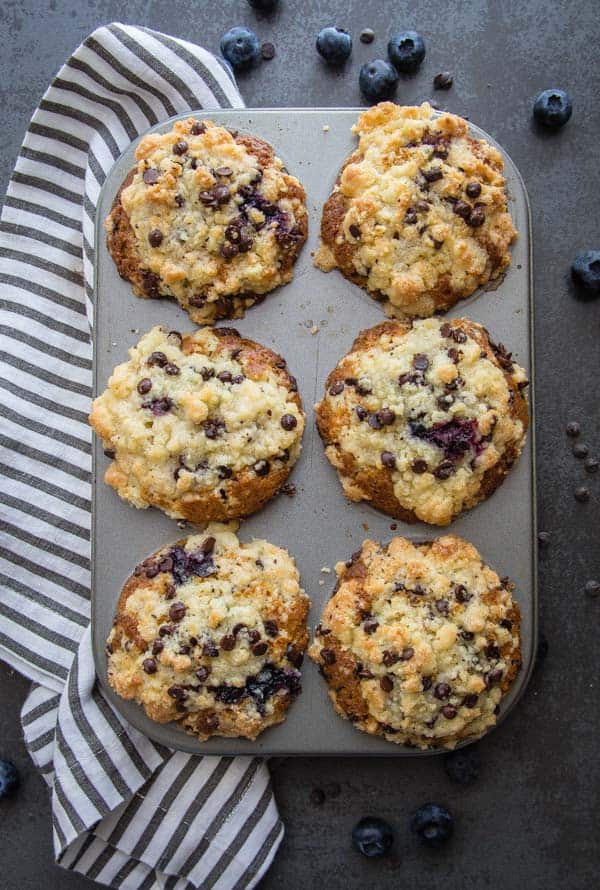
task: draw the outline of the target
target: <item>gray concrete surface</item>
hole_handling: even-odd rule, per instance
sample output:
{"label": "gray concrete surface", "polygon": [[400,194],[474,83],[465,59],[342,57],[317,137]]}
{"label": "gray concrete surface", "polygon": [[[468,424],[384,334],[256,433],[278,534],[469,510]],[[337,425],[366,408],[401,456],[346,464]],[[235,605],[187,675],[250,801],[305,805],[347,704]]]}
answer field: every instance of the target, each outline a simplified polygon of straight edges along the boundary
{"label": "gray concrete surface", "polygon": [[[540,528],[552,532],[552,542],[540,555],[540,625],[550,647],[517,711],[479,746],[484,767],[478,784],[466,790],[453,786],[445,776],[441,757],[420,760],[290,759],[273,764],[273,781],[288,833],[262,889],[326,887],[330,890],[427,886],[447,890],[555,890],[586,890],[596,885],[600,858],[597,826],[600,764],[597,754],[600,717],[597,640],[600,623],[600,600],[590,601],[582,594],[586,579],[600,576],[600,476],[585,479],[582,465],[573,458],[563,429],[568,420],[579,420],[592,452],[600,454],[600,402],[597,395],[600,305],[575,300],[568,279],[569,262],[580,249],[600,248],[597,165],[600,20],[595,0],[487,0],[424,0],[404,3],[351,0],[282,0],[280,13],[271,18],[257,18],[246,2],[146,2],[5,0],[0,7],[0,101],[4,115],[0,132],[0,186],[3,191],[29,117],[53,73],[78,42],[97,25],[118,19],[159,28],[216,49],[222,32],[235,23],[251,23],[278,47],[276,59],[239,79],[248,105],[358,104],[357,72],[363,60],[384,55],[387,36],[395,29],[415,27],[425,35],[429,53],[419,74],[401,81],[397,99],[408,104],[432,96],[432,75],[445,68],[455,72],[454,89],[435,98],[449,109],[469,116],[499,139],[519,166],[527,184],[533,208],[537,326],[538,484]],[[82,890],[94,884],[56,868],[52,861],[48,796],[42,781],[30,766],[19,735],[18,714],[28,683],[1,667],[0,753],[17,761],[25,781],[17,798],[0,804],[0,886],[9,890]],[[430,799],[448,805],[456,816],[456,837],[443,851],[421,849],[407,831],[411,809]],[[350,828],[360,816],[371,813],[386,817],[397,830],[393,857],[379,863],[362,860],[350,847]],[[531,123],[531,100],[541,88],[558,86],[571,90],[575,111],[567,128],[553,135],[538,134]],[[328,22],[349,28],[356,37],[352,62],[339,74],[328,71],[313,51],[315,33]],[[593,494],[587,506],[575,502],[572,489],[585,480]],[[378,39],[369,47],[357,42],[361,27],[373,27]],[[313,788],[325,790],[325,802],[318,806],[310,801]]]}

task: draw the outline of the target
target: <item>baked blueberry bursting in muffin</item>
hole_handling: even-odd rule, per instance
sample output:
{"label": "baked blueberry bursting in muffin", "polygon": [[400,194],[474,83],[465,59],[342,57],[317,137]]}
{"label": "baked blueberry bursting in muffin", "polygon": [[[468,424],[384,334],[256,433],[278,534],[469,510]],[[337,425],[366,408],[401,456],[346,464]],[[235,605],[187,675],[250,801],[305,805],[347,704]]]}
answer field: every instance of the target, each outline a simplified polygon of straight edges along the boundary
{"label": "baked blueberry bursting in muffin", "polygon": [[520,666],[520,611],[512,597],[513,585],[484,564],[476,548],[452,534],[417,545],[401,537],[393,539],[387,547],[368,540],[348,562],[336,565],[338,580],[332,596],[326,605],[309,651],[326,681],[335,710],[361,730],[401,744],[424,748],[453,747],[460,741],[477,737],[495,723],[501,700],[511,686]]}
{"label": "baked blueberry bursting in muffin", "polygon": [[89,419],[111,461],[104,480],[118,491],[120,496],[137,507],[157,506],[171,516],[197,522],[238,518],[255,512],[282,487],[299,455],[305,419],[296,383],[281,356],[228,328],[203,329],[190,335],[155,327],[130,352],[129,361],[115,368],[105,392],[94,401]]}
{"label": "baked blueberry bursting in muffin", "polygon": [[430,104],[406,108],[384,101],[362,114],[354,128],[359,140],[356,152],[345,161],[332,194],[324,205],[321,226],[321,244],[315,263],[326,272],[335,267],[381,302],[386,314],[400,318],[425,317],[446,309],[492,279],[497,278],[510,263],[509,247],[516,235],[507,206],[502,156],[492,145],[469,136],[467,122],[447,112],[435,118]]}
{"label": "baked blueberry bursting in muffin", "polygon": [[240,134],[209,122],[192,119],[177,121],[168,133],[150,133],[142,139],[136,151],[137,164],[121,187],[106,223],[107,243],[121,276],[130,281],[138,297],[173,296],[188,312],[194,322],[209,324],[220,318],[241,317],[245,309],[264,297],[267,292],[291,279],[293,265],[308,233],[304,190],[296,178],[289,175],[269,144],[254,136]]}
{"label": "baked blueberry bursting in muffin", "polygon": [[122,591],[113,628],[107,642],[108,680],[119,696],[141,703],[149,717],[159,723],[177,720],[184,729],[204,740],[213,735],[254,738],[264,729],[283,720],[290,703],[301,690],[299,669],[307,642],[306,622],[309,600],[300,587],[296,567],[288,552],[259,539],[243,545],[228,527],[212,525],[203,534],[184,539],[157,552],[137,566]]}
{"label": "baked blueberry bursting in muffin", "polygon": [[447,525],[455,516],[489,496],[502,481],[521,451],[528,423],[527,406],[523,393],[528,378],[504,347],[493,343],[484,327],[466,319],[444,321],[434,318],[407,323],[387,322],[361,333],[348,353],[328,377],[324,397],[316,407],[317,424],[330,461],[337,470],[347,496],[352,500],[365,500],[389,515],[410,522],[419,519],[435,525]]}

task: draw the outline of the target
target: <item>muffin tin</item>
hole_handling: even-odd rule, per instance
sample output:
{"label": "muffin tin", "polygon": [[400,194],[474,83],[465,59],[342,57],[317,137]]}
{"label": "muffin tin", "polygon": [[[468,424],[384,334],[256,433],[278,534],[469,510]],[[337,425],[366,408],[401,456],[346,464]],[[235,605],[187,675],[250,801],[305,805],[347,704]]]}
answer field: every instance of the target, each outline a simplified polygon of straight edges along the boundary
{"label": "muffin tin", "polygon": [[[508,574],[516,584],[515,596],[522,610],[522,670],[501,707],[500,724],[523,693],[532,671],[536,647],[537,589],[534,442],[533,325],[529,199],[516,166],[488,134],[470,124],[471,133],[496,145],[504,156],[510,210],[520,235],[513,248],[511,265],[503,280],[485,293],[478,292],[446,314],[450,317],[465,315],[487,326],[494,340],[504,342],[529,373],[530,432],[522,455],[498,492],[443,530],[420,523],[409,525],[394,521],[366,505],[347,502],[333,468],[328,464],[314,421],[313,404],[320,398],[327,374],[348,350],[359,331],[383,321],[383,312],[374,300],[335,271],[325,274],[313,267],[313,254],[318,245],[321,206],[330,193],[343,159],[356,147],[351,129],[361,109],[246,109],[196,113],[200,117],[265,138],[305,187],[310,221],[309,238],[297,262],[293,282],[269,294],[263,303],[248,310],[244,319],[223,323],[283,354],[298,381],[307,417],[302,454],[290,478],[298,489],[293,499],[282,494],[240,525],[240,540],[262,537],[289,550],[297,561],[302,583],[312,602],[309,624],[312,631],[335,584],[334,562],[347,559],[366,537],[385,542],[397,534],[416,540],[432,539],[449,530],[471,541],[500,576]],[[108,698],[133,726],[164,746],[193,753],[232,755],[382,755],[421,756],[430,753],[404,747],[364,734],[335,714],[315,665],[306,657],[303,669],[303,692],[290,708],[285,723],[266,731],[254,741],[218,738],[202,743],[173,724],[159,725],[149,720],[139,705],[122,700],[107,686],[105,647],[121,587],[135,565],[160,546],[190,533],[156,509],[137,510],[123,502],[102,480],[108,462],[97,437],[93,441],[92,566],[92,632],[97,674]],[[118,160],[102,188],[97,208],[94,349],[94,393],[102,392],[113,367],[127,358],[127,350],[150,328],[157,324],[182,331],[194,329],[186,313],[172,300],[139,300],[119,277],[106,247],[103,223],[121,182],[133,165],[136,142]],[[170,130],[175,117],[153,129]]]}

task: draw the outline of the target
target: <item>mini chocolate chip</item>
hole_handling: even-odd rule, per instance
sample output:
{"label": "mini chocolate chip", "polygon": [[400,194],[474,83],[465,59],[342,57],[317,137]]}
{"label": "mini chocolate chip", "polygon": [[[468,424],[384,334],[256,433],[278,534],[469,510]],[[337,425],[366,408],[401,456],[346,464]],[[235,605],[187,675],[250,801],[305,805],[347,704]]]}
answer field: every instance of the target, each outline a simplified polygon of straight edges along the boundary
{"label": "mini chocolate chip", "polygon": [[425,170],[423,168],[420,172],[428,183],[431,183],[440,180],[443,176],[443,172],[441,168],[437,167],[433,167]]}
{"label": "mini chocolate chip", "polygon": [[180,368],[176,364],[168,361],[164,368],[165,373],[171,376],[176,376],[180,374]]}
{"label": "mini chocolate chip", "polygon": [[600,465],[600,461],[593,457],[589,457],[585,462],[584,467],[585,471],[590,474],[593,474],[599,471]]}
{"label": "mini chocolate chip", "polygon": [[449,615],[449,604],[448,600],[444,599],[439,599],[435,601],[435,606],[438,612],[445,615]]}
{"label": "mini chocolate chip", "polygon": [[211,666],[200,666],[195,672],[196,677],[200,682],[204,682],[208,677],[211,673]]}
{"label": "mini chocolate chip", "polygon": [[173,153],[180,156],[186,153],[188,149],[188,143],[184,140],[179,140],[173,144]]}
{"label": "mini chocolate chip", "polygon": [[439,90],[447,90],[451,88],[453,84],[453,75],[448,71],[447,71],[436,74],[434,77],[433,82],[434,89]]}
{"label": "mini chocolate chip", "polygon": [[451,347],[447,349],[448,356],[452,361],[453,363],[457,364],[460,360],[460,352],[455,347]]}
{"label": "mini chocolate chip", "polygon": [[254,472],[259,476],[265,476],[269,474],[270,468],[270,464],[268,460],[261,459],[254,464],[253,467]]}
{"label": "mini chocolate chip", "polygon": [[441,480],[445,480],[449,478],[456,472],[456,468],[452,461],[448,460],[444,460],[434,469],[433,474],[435,477]]}
{"label": "mini chocolate chip", "polygon": [[228,187],[224,184],[217,184],[212,190],[214,197],[219,205],[226,203],[230,198],[230,191]]}
{"label": "mini chocolate chip", "polygon": [[460,633],[461,638],[465,640],[466,641],[472,641],[474,638],[474,633],[470,632],[466,630],[462,630]]}
{"label": "mini chocolate chip", "polygon": [[150,185],[156,184],[159,180],[159,175],[158,171],[152,168],[149,168],[144,171],[143,176],[143,180],[145,184]]}
{"label": "mini chocolate chip", "polygon": [[367,422],[370,427],[376,430],[380,430],[383,426],[379,416],[379,412],[374,412],[368,416]]}
{"label": "mini chocolate chip", "polygon": [[168,636],[172,635],[174,631],[174,627],[170,625],[160,625],[158,632],[160,637]]}
{"label": "mini chocolate chip", "polygon": [[478,695],[473,693],[465,695],[462,701],[462,705],[470,709],[474,708],[477,704],[478,700]]}
{"label": "mini chocolate chip", "polygon": [[294,415],[290,414],[284,414],[282,417],[280,422],[283,429],[290,431],[294,429],[297,425],[297,419]]}
{"label": "mini chocolate chip", "polygon": [[502,679],[503,673],[502,669],[496,668],[488,674],[485,680],[487,680],[486,685],[490,686],[498,682]]}
{"label": "mini chocolate chip", "polygon": [[368,414],[367,410],[363,407],[359,405],[355,409],[357,416],[360,421],[364,421],[366,417],[367,419]]}
{"label": "mini chocolate chip", "polygon": [[228,371],[223,371],[216,375],[217,379],[224,383],[231,383],[232,379],[232,374]]}
{"label": "mini chocolate chip", "polygon": [[260,633],[257,629],[253,629],[248,632],[248,639],[250,644],[254,644],[260,640]]}
{"label": "mini chocolate chip", "polygon": [[345,384],[341,381],[337,381],[330,387],[329,392],[330,396],[335,396],[341,394],[345,388]]}
{"label": "mini chocolate chip", "polygon": [[423,676],[421,681],[422,683],[422,687],[423,691],[427,691],[431,688],[432,684],[432,680],[431,677],[425,676]]}
{"label": "mini chocolate chip", "polygon": [[573,421],[568,423],[566,427],[566,432],[568,436],[572,437],[576,437],[580,435],[581,429],[579,423]]}
{"label": "mini chocolate chip", "polygon": [[191,646],[187,645],[182,645],[179,650],[179,654],[183,654],[184,655],[189,654]]}
{"label": "mini chocolate chip", "polygon": [[393,679],[389,675],[385,675],[380,678],[380,685],[381,689],[385,692],[391,692],[394,687]]}
{"label": "mini chocolate chip", "polygon": [[243,374],[239,374],[232,377],[232,384],[237,385],[241,384],[245,379],[245,377]]}
{"label": "mini chocolate chip", "polygon": [[588,446],[582,442],[576,442],[573,447],[572,451],[574,456],[577,458],[584,458],[588,456],[589,450]]}
{"label": "mini chocolate chip", "polygon": [[419,212],[428,212],[430,209],[430,205],[428,201],[422,200],[418,200],[415,204],[415,209]]}
{"label": "mini chocolate chip", "polygon": [[498,647],[493,643],[486,645],[484,651],[486,656],[491,659],[498,659],[500,656],[500,651]]}
{"label": "mini chocolate chip", "polygon": [[440,328],[440,335],[445,338],[451,337],[452,333],[452,327],[448,322],[442,324]]}
{"label": "mini chocolate chip", "polygon": [[472,594],[469,593],[464,585],[460,584],[456,584],[454,587],[454,594],[457,601],[461,603],[466,603],[472,598]]}
{"label": "mini chocolate chip", "polygon": [[405,647],[402,651],[400,657],[402,661],[407,661],[412,659],[415,653],[414,648],[410,647]]}
{"label": "mini chocolate chip", "polygon": [[262,43],[261,48],[261,55],[262,59],[268,61],[273,59],[276,53],[275,47],[273,43],[267,41]]}
{"label": "mini chocolate chip", "polygon": [[372,393],[372,389],[368,385],[362,384],[356,384],[356,390],[357,394],[361,396],[365,396]]}
{"label": "mini chocolate chip", "polygon": [[153,247],[159,247],[163,240],[163,233],[158,229],[154,229],[149,232],[148,238],[149,244]]}
{"label": "mini chocolate chip", "polygon": [[396,469],[396,459],[395,455],[387,451],[383,451],[381,454],[381,461],[383,466],[389,469]]}
{"label": "mini chocolate chip", "polygon": [[594,598],[600,595],[600,582],[592,579],[587,581],[584,587],[584,590],[586,595]]}
{"label": "mini chocolate chip", "polygon": [[147,365],[151,367],[156,365],[161,368],[164,368],[168,361],[167,357],[164,352],[158,351],[154,351],[149,357],[147,361]]}
{"label": "mini chocolate chip", "polygon": [[115,449],[107,448],[102,450],[104,451],[103,452],[106,457],[112,460],[116,457],[116,453]]}
{"label": "mini chocolate chip", "polygon": [[511,630],[513,625],[513,622],[509,619],[502,619],[500,622],[500,626],[505,629]]}
{"label": "mini chocolate chip", "polygon": [[146,658],[143,662],[142,666],[145,673],[150,674],[154,674],[157,670],[157,666],[156,662],[154,658]]}
{"label": "mini chocolate chip", "polygon": [[444,700],[448,699],[451,693],[451,687],[447,683],[441,682],[434,687],[433,696],[439,700]]}
{"label": "mini chocolate chip", "polygon": [[172,621],[178,622],[182,620],[186,613],[186,607],[183,603],[179,602],[175,602],[170,606],[169,611],[169,616]]}
{"label": "mini chocolate chip", "polygon": [[202,655],[208,657],[219,657],[219,650],[213,641],[210,640],[203,644],[202,651]]}
{"label": "mini chocolate chip", "polygon": [[185,200],[183,196],[179,194],[178,193],[175,197],[175,204],[180,207],[184,205],[185,204]]}
{"label": "mini chocolate chip", "polygon": [[388,426],[393,424],[396,418],[395,412],[388,408],[384,408],[377,412],[380,421],[383,425]]}
{"label": "mini chocolate chip", "polygon": [[471,205],[463,200],[458,200],[453,207],[453,212],[459,216],[465,221],[469,221],[472,211]]}
{"label": "mini chocolate chip", "polygon": [[225,166],[221,166],[214,171],[218,176],[227,177],[232,176],[233,172],[232,168]]}
{"label": "mini chocolate chip", "polygon": [[353,224],[352,223],[349,227],[349,231],[351,235],[355,238],[359,238],[361,233],[360,229],[357,225]]}
{"label": "mini chocolate chip", "polygon": [[446,719],[454,719],[457,714],[457,709],[450,705],[446,705],[442,707],[441,711],[443,715]]}
{"label": "mini chocolate chip", "polygon": [[429,365],[429,360],[427,356],[423,354],[415,354],[413,358],[412,364],[415,369],[420,371],[424,371],[428,369]]}
{"label": "mini chocolate chip", "polygon": [[164,643],[160,640],[156,639],[153,643],[151,651],[153,655],[158,655],[163,651],[164,647]]}
{"label": "mini chocolate chip", "polygon": [[366,619],[363,624],[363,629],[366,634],[373,634],[377,629],[379,625],[378,621],[374,619]]}
{"label": "mini chocolate chip", "polygon": [[267,652],[268,648],[268,643],[261,641],[252,646],[252,652],[255,656],[259,656],[263,655]]}
{"label": "mini chocolate chip", "polygon": [[152,386],[152,381],[148,378],[143,378],[138,382],[137,386],[137,390],[140,395],[145,395],[151,390]]}
{"label": "mini chocolate chip", "polygon": [[474,181],[468,183],[465,190],[467,195],[471,198],[477,198],[481,193],[481,185],[478,181]]}
{"label": "mini chocolate chip", "polygon": [[238,255],[240,251],[238,245],[230,242],[226,240],[221,246],[220,250],[220,254],[226,259],[230,259]]}
{"label": "mini chocolate chip", "polygon": [[422,459],[416,459],[412,461],[411,467],[414,473],[418,474],[422,474],[428,471],[428,467],[427,462]]}
{"label": "mini chocolate chip", "polygon": [[219,643],[220,647],[225,651],[229,651],[233,650],[235,646],[236,640],[235,636],[232,634],[226,634],[220,639]]}
{"label": "mini chocolate chip", "polygon": [[336,654],[334,650],[326,648],[320,649],[320,655],[322,659],[326,664],[331,665],[336,662]]}
{"label": "mini chocolate chip", "polygon": [[467,336],[464,331],[460,328],[456,327],[452,329],[452,339],[457,343],[465,343],[467,340]]}
{"label": "mini chocolate chip", "polygon": [[581,503],[584,503],[588,501],[590,496],[589,490],[584,486],[580,486],[575,489],[574,495],[576,500]]}
{"label": "mini chocolate chip", "polygon": [[203,134],[206,130],[206,123],[199,121],[195,121],[192,125],[190,131],[192,135],[199,135]]}
{"label": "mini chocolate chip", "polygon": [[181,700],[185,697],[186,693],[182,686],[178,685],[173,685],[167,689],[167,694],[171,697],[177,700]]}
{"label": "mini chocolate chip", "polygon": [[286,651],[286,656],[288,660],[293,665],[298,669],[302,664],[304,655],[292,644],[288,644]]}
{"label": "mini chocolate chip", "polygon": [[204,367],[200,370],[200,374],[203,380],[207,381],[215,376],[214,369],[211,369]]}
{"label": "mini chocolate chip", "polygon": [[476,206],[471,213],[467,223],[471,227],[479,227],[483,225],[485,221],[485,214],[483,208]]}
{"label": "mini chocolate chip", "polygon": [[406,212],[404,219],[404,222],[409,225],[415,224],[417,220],[417,214],[415,208],[409,207]]}
{"label": "mini chocolate chip", "polygon": [[278,636],[278,623],[274,620],[268,619],[264,621],[264,628],[267,635],[273,638]]}
{"label": "mini chocolate chip", "polygon": [[384,666],[388,667],[392,666],[400,660],[400,656],[397,652],[390,650],[384,650],[382,659]]}

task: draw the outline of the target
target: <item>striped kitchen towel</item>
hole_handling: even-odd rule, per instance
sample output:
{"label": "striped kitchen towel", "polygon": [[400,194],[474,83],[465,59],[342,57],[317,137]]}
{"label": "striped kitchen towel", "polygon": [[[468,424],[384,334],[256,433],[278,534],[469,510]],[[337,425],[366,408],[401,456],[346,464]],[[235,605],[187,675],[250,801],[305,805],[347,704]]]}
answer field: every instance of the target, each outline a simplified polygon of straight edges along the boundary
{"label": "striped kitchen towel", "polygon": [[0,223],[0,388],[0,459],[2,520],[0,530],[0,657],[35,682],[21,712],[26,742],[51,791],[56,861],[103,884],[132,890],[254,887],[269,866],[283,835],[266,767],[259,759],[200,757],[176,753],[156,745],[124,722],[104,697],[95,678],[89,633],[91,436],[87,422],[92,380],[90,326],[93,322],[94,214],[100,188],[114,161],[139,133],[167,117],[193,109],[244,106],[233,79],[219,61],[196,45],[142,28],[115,24],[96,30],[62,67],[34,113],[10,181]]}

